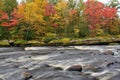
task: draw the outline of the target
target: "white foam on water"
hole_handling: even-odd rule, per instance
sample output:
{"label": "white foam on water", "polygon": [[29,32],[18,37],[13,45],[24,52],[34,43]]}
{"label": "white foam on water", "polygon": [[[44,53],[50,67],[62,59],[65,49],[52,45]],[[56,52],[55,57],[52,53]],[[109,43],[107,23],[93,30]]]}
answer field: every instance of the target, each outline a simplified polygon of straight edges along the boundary
{"label": "white foam on water", "polygon": [[101,52],[107,51],[108,50],[115,51],[116,49],[120,47],[120,46],[114,46],[116,47],[112,46],[74,46],[75,49],[86,50],[99,50]]}
{"label": "white foam on water", "polygon": [[74,46],[75,49],[80,49],[85,50],[83,49],[87,50],[85,49],[92,50],[101,49],[99,47],[95,46]]}
{"label": "white foam on water", "polygon": [[4,78],[4,75],[2,74],[0,74],[0,78]]}
{"label": "white foam on water", "polygon": [[25,49],[26,51],[31,50],[47,50],[52,48],[49,47],[26,47]]}
{"label": "white foam on water", "polygon": [[105,74],[109,72],[109,70],[104,70],[103,72],[93,73],[91,73],[91,76],[100,76]]}
{"label": "white foam on water", "polygon": [[76,49],[74,47],[70,46],[68,47],[26,47],[25,49],[26,51],[33,50],[65,50],[68,49],[66,50],[72,49]]}
{"label": "white foam on water", "polygon": [[32,57],[33,60],[45,60],[49,58],[49,56],[39,56],[35,57]]}
{"label": "white foam on water", "polygon": [[58,54],[54,55],[56,54],[52,55],[50,55],[38,56],[32,57],[32,60],[45,60],[51,57],[55,57],[59,55]]}

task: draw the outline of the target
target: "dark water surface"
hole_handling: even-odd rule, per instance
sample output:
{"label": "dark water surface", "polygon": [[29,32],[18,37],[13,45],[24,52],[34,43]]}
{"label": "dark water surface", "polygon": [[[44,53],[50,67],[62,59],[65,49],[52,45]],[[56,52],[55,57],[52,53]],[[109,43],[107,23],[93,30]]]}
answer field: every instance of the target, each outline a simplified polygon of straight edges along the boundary
{"label": "dark water surface", "polygon": [[[0,48],[0,80],[120,80],[120,45],[116,45],[112,46],[78,46],[60,47],[31,47],[21,48],[23,47]],[[82,72],[70,71],[66,71],[66,70],[69,66],[73,66],[74,65],[81,65],[83,69]],[[114,55],[105,55],[101,53],[108,50],[110,50],[114,52]],[[32,77],[28,79],[25,79],[26,75],[31,75]],[[56,67],[59,67],[64,69],[62,70],[56,69]],[[23,73],[26,72],[26,74]]]}

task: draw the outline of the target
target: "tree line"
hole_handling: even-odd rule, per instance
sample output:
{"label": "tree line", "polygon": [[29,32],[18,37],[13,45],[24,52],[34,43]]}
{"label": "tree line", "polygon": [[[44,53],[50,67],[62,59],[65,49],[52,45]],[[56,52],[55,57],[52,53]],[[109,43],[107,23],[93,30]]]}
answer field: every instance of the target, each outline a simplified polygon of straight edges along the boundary
{"label": "tree line", "polygon": [[10,40],[21,39],[26,40],[30,40],[34,39],[35,40],[52,39],[71,38],[78,38],[91,37],[100,36],[115,35],[119,35],[120,33],[120,19],[118,15],[118,11],[120,7],[119,2],[118,0],[111,0],[106,4],[103,3],[96,0],[88,0],[85,2],[82,0],[75,1],[75,0],[28,0],[23,0],[19,5],[16,0],[0,0],[0,39],[3,40],[5,39]]}

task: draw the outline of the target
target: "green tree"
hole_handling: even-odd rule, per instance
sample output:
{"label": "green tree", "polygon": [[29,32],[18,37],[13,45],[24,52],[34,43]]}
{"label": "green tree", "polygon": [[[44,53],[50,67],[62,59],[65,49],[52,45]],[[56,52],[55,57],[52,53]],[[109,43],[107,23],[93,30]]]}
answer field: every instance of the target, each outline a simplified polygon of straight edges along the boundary
{"label": "green tree", "polygon": [[0,10],[1,12],[3,8],[3,4],[2,0],[0,0]]}
{"label": "green tree", "polygon": [[86,19],[86,15],[83,14],[83,12],[85,8],[85,6],[83,0],[79,0],[75,1],[73,0],[69,0],[68,3],[69,8],[68,6],[69,10],[69,15],[67,19],[69,21],[67,27],[67,34],[70,34],[67,36],[76,37],[84,37],[88,36],[89,32],[88,23]]}
{"label": "green tree", "polygon": [[10,15],[12,11],[16,8],[17,8],[18,2],[17,4],[17,0],[2,0],[3,4],[3,11],[4,11]]}

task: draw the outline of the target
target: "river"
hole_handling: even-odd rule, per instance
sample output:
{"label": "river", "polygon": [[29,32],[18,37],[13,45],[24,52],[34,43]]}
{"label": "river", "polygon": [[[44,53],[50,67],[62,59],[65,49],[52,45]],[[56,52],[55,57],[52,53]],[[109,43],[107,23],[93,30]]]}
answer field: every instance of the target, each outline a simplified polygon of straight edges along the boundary
{"label": "river", "polygon": [[[10,47],[0,48],[0,80],[119,80],[120,78],[120,45],[103,45],[99,46],[78,46],[60,47],[24,47],[26,48],[20,47]],[[74,65],[81,65],[83,69],[82,68],[82,72],[72,71],[67,71],[66,69],[71,66],[73,66]],[[103,52],[108,51],[108,50],[114,52],[114,55],[108,55],[102,54]],[[25,72],[31,75],[32,77],[28,79],[25,79],[26,76],[23,73]],[[62,68],[63,70],[59,69],[61,70],[56,69],[56,67]]]}

